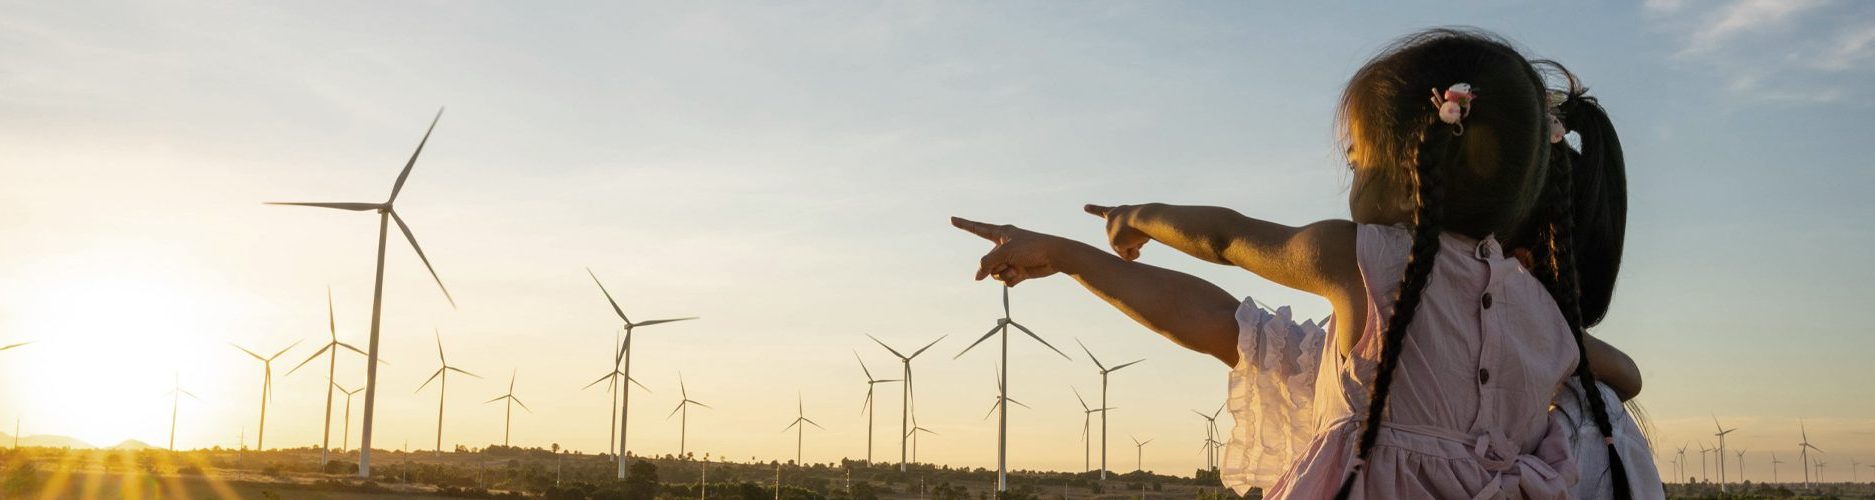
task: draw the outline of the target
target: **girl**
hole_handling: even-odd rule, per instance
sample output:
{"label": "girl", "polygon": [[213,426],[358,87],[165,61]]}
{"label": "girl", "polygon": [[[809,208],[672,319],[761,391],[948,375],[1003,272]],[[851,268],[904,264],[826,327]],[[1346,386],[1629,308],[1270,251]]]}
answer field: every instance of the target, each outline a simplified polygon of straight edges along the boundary
{"label": "girl", "polygon": [[[1547,410],[1566,377],[1575,376],[1588,391],[1589,413],[1601,435],[1614,435],[1592,367],[1601,345],[1585,339],[1581,330],[1604,313],[1618,264],[1584,267],[1602,281],[1578,279],[1577,255],[1618,262],[1625,204],[1619,155],[1596,154],[1613,135],[1600,108],[1575,91],[1560,107],[1571,124],[1605,127],[1580,133],[1585,152],[1578,158],[1558,153],[1541,77],[1536,66],[1491,34],[1435,29],[1406,38],[1359,70],[1344,92],[1338,115],[1355,180],[1349,194],[1352,221],[1329,220],[1294,229],[1215,208],[1151,205],[1089,210],[1105,217],[1118,258],[1077,242],[1016,228],[953,219],[953,223],[998,244],[980,262],[977,279],[993,275],[1010,286],[1063,271],[1137,321],[1188,348],[1207,353],[1232,366],[1231,407],[1239,423],[1225,469],[1232,487],[1267,486],[1269,498],[1567,497],[1577,474],[1561,424]],[[1281,309],[1273,314],[1192,276],[1131,261],[1151,239],[1214,263],[1240,266],[1276,283],[1320,295],[1334,306],[1333,335],[1310,335]],[[1632,493],[1620,457],[1611,441],[1605,445],[1616,498]],[[1507,255],[1496,234],[1533,251],[1533,270]],[[1585,212],[1612,223],[1576,231]],[[1573,207],[1585,192],[1594,192],[1598,207]]]}

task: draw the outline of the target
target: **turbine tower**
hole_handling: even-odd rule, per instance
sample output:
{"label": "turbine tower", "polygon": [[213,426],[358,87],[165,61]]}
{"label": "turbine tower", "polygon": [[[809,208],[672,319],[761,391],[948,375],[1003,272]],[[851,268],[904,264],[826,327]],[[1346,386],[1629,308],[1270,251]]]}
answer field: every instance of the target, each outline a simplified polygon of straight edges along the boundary
{"label": "turbine tower", "polygon": [[[1110,373],[1143,361],[1143,358],[1138,360],[1118,365],[1111,368],[1106,367],[1083,343],[1076,339],[1077,343],[1089,357],[1096,366],[1101,380],[1101,398],[1100,405],[1104,408],[1109,406],[1107,401],[1108,391],[1108,381]],[[1101,414],[1102,418],[1101,436],[1102,466],[1100,472],[1100,479],[1105,480],[1108,476],[1108,431],[1108,414],[1104,410]]]}
{"label": "turbine tower", "polygon": [[331,384],[346,395],[344,423],[341,448],[339,450],[341,454],[345,453],[349,447],[349,425],[351,414],[351,405],[352,397],[357,393],[363,390],[363,388],[353,389],[348,390],[341,386],[337,386],[336,382]]}
{"label": "turbine tower", "polygon": [[797,394],[797,418],[790,425],[783,429],[784,434],[787,430],[793,429],[797,430],[797,455],[795,463],[798,467],[804,466],[802,459],[802,449],[804,441],[804,436],[805,424],[810,424],[818,428],[825,430],[821,425],[804,416],[804,403]]}
{"label": "turbine tower", "polygon": [[297,346],[301,342],[297,341],[271,356],[262,356],[252,351],[230,343],[233,346],[263,363],[264,373],[260,403],[260,414],[259,435],[256,448],[257,451],[264,451],[264,441],[267,404],[271,399],[271,393],[272,376],[271,363],[293,347]]}
{"label": "turbine tower", "polygon": [[679,375],[681,400],[671,413],[671,415],[667,415],[667,420],[672,416],[681,414],[680,423],[680,451],[677,457],[684,457],[687,450],[687,409],[691,406],[698,406],[704,408],[711,408],[707,404],[688,398],[687,391],[681,373]]}
{"label": "turbine tower", "polygon": [[[440,456],[444,409],[446,400],[447,373],[452,371],[480,379],[481,377],[470,372],[448,364],[445,357],[442,344],[440,340],[440,330],[436,334],[440,366],[415,392],[419,392],[431,382],[437,380],[440,376],[438,418],[435,453]],[[367,391],[367,408],[370,403],[369,391]],[[368,446],[368,444],[361,444],[361,446]],[[365,432],[369,432],[368,426]]]}
{"label": "turbine tower", "polygon": [[506,400],[506,408],[504,424],[504,437],[503,446],[508,448],[511,428],[512,414],[512,409],[514,405],[518,404],[526,411],[531,413],[531,409],[528,407],[514,395],[514,391],[515,379],[518,374],[518,368],[511,372],[511,379],[508,392],[501,396],[492,399],[485,402],[485,404]]}
{"label": "turbine tower", "polygon": [[179,373],[175,375],[173,389],[167,394],[172,396],[172,416],[169,436],[168,447],[169,451],[175,451],[174,444],[180,397],[185,395],[199,401],[199,397],[181,388],[179,381]]}
{"label": "turbine tower", "polygon": [[872,453],[874,448],[873,438],[874,414],[876,410],[875,399],[875,391],[876,385],[883,383],[898,382],[894,379],[875,379],[855,349],[854,354],[861,367],[867,381],[867,392],[861,409],[868,417],[866,465],[870,465],[874,462]]}
{"label": "turbine tower", "polygon": [[1084,398],[1078,393],[1078,389],[1072,389],[1078,401],[1083,408],[1083,414],[1084,418],[1083,427],[1081,438],[1084,444],[1084,471],[1092,471],[1091,460],[1091,416],[1096,412],[1102,413],[1113,408],[1104,407],[1100,408],[1092,408],[1088,406]]}
{"label": "turbine tower", "polygon": [[1134,437],[1129,436],[1133,440],[1136,445],[1136,470],[1143,472],[1143,447],[1151,442],[1153,439],[1149,439],[1143,442]]}
{"label": "turbine tower", "polygon": [[[1008,328],[1013,326],[1064,358],[1071,361],[1069,356],[1055,348],[1025,326],[1013,321],[1010,316],[1009,299],[1009,286],[1002,286],[1002,302],[1004,314],[989,331],[954,357],[958,358],[992,336],[999,336],[1001,344],[1000,373],[1008,373]],[[1007,440],[1007,405],[1000,405],[998,432],[998,473],[997,490],[999,494],[1007,492],[1007,466],[1006,462]],[[1006,377],[999,377],[999,397],[1006,399],[1008,395]]]}
{"label": "turbine tower", "polygon": [[1807,434],[1807,428],[1805,428],[1802,420],[1800,418],[1800,430],[1802,439],[1798,445],[1800,449],[1800,456],[1805,475],[1805,489],[1811,488],[1810,469],[1811,462],[1808,454],[1810,450],[1814,450],[1820,454],[1824,451],[1814,446],[1808,441]]}
{"label": "turbine tower", "polygon": [[886,349],[902,361],[902,381],[901,438],[901,458],[899,464],[900,472],[906,472],[907,442],[914,417],[912,404],[914,400],[913,383],[911,361],[948,336],[944,335],[916,350],[909,356],[903,354],[869,334],[867,336]]}
{"label": "turbine tower", "polygon": [[[624,331],[623,342],[620,349],[621,357],[620,377],[630,381],[630,362],[632,335],[634,328],[674,322],[698,319],[694,317],[648,320],[640,322],[631,321],[592,271],[588,268],[589,275],[602,291],[613,310],[623,324]],[[627,445],[627,436],[629,413],[629,389],[625,388],[622,393],[619,415],[617,462],[616,478],[622,480],[627,477],[627,464],[623,457],[628,453]]]}
{"label": "turbine tower", "polygon": [[[336,335],[336,323],[331,290],[328,286],[328,310],[329,342],[299,364],[288,371],[288,376],[315,360],[323,354],[328,356],[328,382],[336,377],[336,356],[342,349],[368,356],[365,352],[352,345],[339,341]],[[327,384],[321,451],[321,465],[328,463],[329,436],[335,384]]]}
{"label": "turbine tower", "polygon": [[396,212],[394,204],[427,140],[444,111],[440,109],[415,150],[395,181],[388,199],[382,203],[358,202],[271,202],[267,204],[304,206],[354,211],[376,211],[380,216],[380,227],[378,240],[372,314],[368,345],[367,376],[358,474],[361,479],[370,479],[370,457],[375,406],[376,378],[382,308],[384,265],[389,223],[394,220],[453,308],[455,303],[428,260],[407,224]]}
{"label": "turbine tower", "polygon": [[1717,420],[1715,415],[1713,418],[1716,431],[1714,435],[1718,438],[1717,458],[1718,470],[1720,479],[1719,484],[1721,493],[1726,490],[1726,466],[1725,441],[1726,435],[1738,429],[1735,428],[1727,429],[1722,427]]}

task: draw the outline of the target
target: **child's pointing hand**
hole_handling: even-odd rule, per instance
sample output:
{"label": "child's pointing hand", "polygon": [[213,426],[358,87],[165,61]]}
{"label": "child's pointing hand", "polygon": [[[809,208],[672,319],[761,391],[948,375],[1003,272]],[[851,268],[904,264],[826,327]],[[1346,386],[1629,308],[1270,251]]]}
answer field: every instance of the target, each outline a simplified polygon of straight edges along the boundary
{"label": "child's pointing hand", "polygon": [[975,274],[976,280],[992,277],[1012,287],[1024,280],[1049,276],[1058,272],[1053,261],[1053,252],[1069,241],[1059,237],[1021,229],[1010,225],[992,225],[952,216],[951,222],[955,226],[992,242],[997,246],[980,259],[980,265]]}
{"label": "child's pointing hand", "polygon": [[1110,207],[1091,204],[1084,205],[1084,211],[1105,220],[1109,242],[1115,253],[1125,260],[1132,261],[1139,258],[1142,246],[1151,240],[1147,235],[1131,224],[1140,207],[1135,205],[1122,205]]}

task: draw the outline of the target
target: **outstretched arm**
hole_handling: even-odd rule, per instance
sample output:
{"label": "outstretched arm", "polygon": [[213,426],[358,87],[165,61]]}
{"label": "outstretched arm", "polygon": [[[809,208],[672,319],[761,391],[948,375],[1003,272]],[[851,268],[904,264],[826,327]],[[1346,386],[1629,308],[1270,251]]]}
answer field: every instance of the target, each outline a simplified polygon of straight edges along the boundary
{"label": "outstretched arm", "polygon": [[1214,357],[1228,365],[1235,365],[1237,328],[1234,312],[1240,303],[1225,291],[1197,277],[1166,269],[1121,259],[1084,243],[1004,225],[992,225],[953,217],[952,224],[991,241],[997,246],[981,259],[976,280],[992,276],[1012,287],[1026,280],[1061,273],[1070,275],[1091,292],[1136,321],[1179,345]]}

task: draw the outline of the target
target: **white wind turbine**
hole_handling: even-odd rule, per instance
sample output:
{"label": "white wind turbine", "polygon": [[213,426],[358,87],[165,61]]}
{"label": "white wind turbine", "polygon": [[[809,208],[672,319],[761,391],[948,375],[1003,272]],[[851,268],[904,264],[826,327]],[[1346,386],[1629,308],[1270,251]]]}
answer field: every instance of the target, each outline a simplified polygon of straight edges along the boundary
{"label": "white wind turbine", "polygon": [[1783,463],[1782,461],[1778,459],[1774,452],[1772,452],[1772,458],[1771,463],[1773,467],[1773,479],[1772,484],[1778,484],[1778,469],[1777,465]]}
{"label": "white wind turbine", "polygon": [[336,382],[331,384],[346,396],[344,423],[341,448],[339,450],[341,454],[345,453],[349,447],[349,425],[351,413],[351,405],[352,397],[357,393],[363,390],[363,388],[353,389],[348,390],[341,386],[337,386]]}
{"label": "white wind turbine", "polygon": [[707,404],[688,398],[687,390],[680,372],[680,401],[667,418],[681,414],[680,421],[680,450],[677,455],[681,460],[687,450],[687,411],[690,406],[698,406],[704,408],[711,408]]}
{"label": "white wind turbine", "polygon": [[911,361],[948,336],[944,335],[916,350],[909,356],[903,354],[869,334],[867,336],[886,349],[901,360],[902,368],[901,431],[901,458],[899,464],[900,473],[906,471],[907,446],[912,424],[913,412],[914,390],[911,366]]}
{"label": "white wind turbine", "polygon": [[872,453],[874,448],[873,441],[874,415],[876,410],[875,397],[875,391],[876,385],[883,383],[898,382],[894,379],[875,379],[855,349],[854,354],[861,367],[867,381],[867,392],[861,409],[868,417],[866,465],[870,465],[874,462]]}
{"label": "white wind turbine", "polygon": [[506,400],[506,410],[504,424],[504,436],[503,447],[509,446],[509,440],[511,428],[512,414],[512,407],[518,403],[525,411],[531,413],[531,409],[528,407],[514,395],[515,378],[518,374],[518,368],[511,372],[511,380],[508,388],[508,392],[501,396],[492,399],[485,402],[485,404]]}
{"label": "white wind turbine", "polygon": [[356,211],[376,211],[380,216],[380,228],[378,240],[372,314],[367,356],[367,376],[358,474],[360,478],[370,479],[370,457],[375,407],[376,377],[382,308],[384,264],[389,223],[394,220],[453,308],[455,303],[435,272],[407,224],[396,212],[394,204],[437,122],[443,112],[440,108],[416,149],[397,178],[387,200],[381,203],[357,202],[268,202],[273,205],[293,205]]}
{"label": "white wind turbine", "polygon": [[790,425],[783,429],[784,434],[787,430],[793,429],[797,429],[797,455],[795,463],[798,467],[806,466],[802,460],[802,451],[804,439],[805,424],[810,424],[816,427],[824,430],[824,427],[808,418],[804,414],[804,403],[797,395],[797,418],[792,421]]}
{"label": "white wind turbine", "polygon": [[1800,449],[1800,457],[1805,473],[1805,489],[1811,487],[1810,470],[1810,466],[1811,462],[1808,456],[1809,451],[1814,450],[1820,454],[1824,451],[1816,447],[1809,442],[1807,436],[1807,429],[1800,418],[1800,429],[1802,440],[1798,445]]}
{"label": "white wind turbine", "polygon": [[1823,474],[1825,468],[1828,462],[1826,462],[1819,460],[1815,462],[1817,477],[1816,481],[1820,484],[1826,484],[1827,482]]}
{"label": "white wind turbine", "polygon": [[[1027,405],[1021,402],[1008,397],[1003,394],[999,394],[995,399],[995,401],[986,413],[983,419],[987,420],[990,416],[996,414],[999,409],[1003,409],[1005,402],[1032,409]],[[999,389],[1006,386],[1003,375],[998,368],[996,371],[996,381]]]}
{"label": "white wind turbine", "polygon": [[1739,473],[1738,479],[1739,479],[1741,483],[1746,481],[1745,462],[1744,457],[1746,450],[1740,450],[1736,451],[1735,455],[1737,459],[1736,463]]}
{"label": "white wind turbine", "polygon": [[[431,382],[437,380],[440,376],[438,418],[435,453],[440,455],[443,424],[443,418],[446,399],[447,374],[452,371],[480,379],[480,376],[454,366],[448,365],[440,338],[440,330],[436,334],[440,366],[415,392],[419,392]],[[367,407],[370,402],[369,391],[367,391]],[[361,446],[368,446],[368,444],[361,444]]]}
{"label": "white wind turbine", "polygon": [[[622,338],[615,334],[614,351],[614,362],[612,370],[607,374],[586,385],[583,389],[590,388],[601,382],[607,382],[607,386],[612,398],[612,402],[609,406],[611,413],[611,419],[608,424],[610,435],[608,439],[608,453],[612,455],[612,460],[616,462],[622,457],[616,450],[618,439],[619,392],[618,379],[625,374],[619,368],[624,356]],[[648,392],[653,392],[635,379],[630,379],[629,383],[637,385]]]}
{"label": "white wind turbine", "polygon": [[1218,454],[1216,446],[1217,440],[1217,431],[1216,422],[1224,408],[1221,405],[1213,414],[1207,415],[1197,410],[1191,411],[1206,422],[1206,430],[1207,436],[1205,440],[1205,449],[1207,462],[1206,466],[1207,470],[1216,471],[1218,467],[1217,462]]}
{"label": "white wind turbine", "polygon": [[1675,473],[1674,480],[1679,481],[1685,481],[1686,479],[1684,475],[1683,468],[1686,447],[1684,444],[1677,449],[1676,457],[1671,461],[1675,466]]}
{"label": "white wind turbine", "polygon": [[[630,320],[593,272],[588,268],[588,273],[601,290],[613,310],[623,324],[624,331],[623,342],[620,349],[621,359],[620,377],[630,382],[630,363],[632,335],[635,328],[666,323],[698,319],[694,317],[649,320],[638,322]],[[625,388],[622,392],[619,414],[619,422],[616,478],[622,480],[627,477],[627,462],[623,458],[628,452],[627,446],[629,411],[629,389]]]}
{"label": "white wind turbine", "polygon": [[1725,443],[1726,435],[1738,429],[1737,428],[1727,429],[1722,427],[1717,420],[1715,415],[1713,418],[1716,431],[1714,435],[1718,438],[1717,461],[1719,476],[1719,483],[1721,492],[1725,491],[1726,487],[1726,465]]}
{"label": "white wind turbine", "polygon": [[271,363],[293,347],[297,346],[301,342],[297,341],[287,347],[282,349],[271,356],[262,356],[252,351],[231,343],[230,344],[245,353],[262,362],[264,367],[264,374],[260,402],[259,423],[259,435],[256,448],[257,451],[264,451],[264,441],[267,405],[271,398],[272,374]]}
{"label": "white wind turbine", "polygon": [[1129,436],[1133,440],[1136,445],[1136,470],[1143,472],[1143,447],[1151,442],[1153,439],[1149,439],[1143,442],[1134,437]]}
{"label": "white wind turbine", "polygon": [[171,452],[175,450],[174,444],[180,397],[185,395],[199,401],[199,397],[181,388],[179,381],[179,374],[175,374],[173,389],[167,394],[172,396],[172,416],[168,444],[168,448]]}
{"label": "white wind turbine", "polygon": [[937,435],[938,433],[927,428],[914,424],[909,435],[912,445],[912,459],[913,463],[917,463],[918,439],[918,434],[922,433],[924,434]]}
{"label": "white wind turbine", "polygon": [[1707,459],[1708,455],[1717,450],[1707,447],[1702,441],[1700,450],[1702,462],[1702,481],[1710,482],[1711,479],[1707,467]]}
{"label": "white wind turbine", "polygon": [[[328,286],[328,311],[329,341],[313,354],[287,372],[288,376],[315,360],[323,354],[328,356],[328,381],[333,380],[336,375],[336,357],[342,348],[361,355],[367,355],[365,351],[346,343],[339,341],[336,335],[336,323],[331,291]],[[333,402],[334,383],[328,383],[327,386],[321,449],[321,462],[322,466],[328,462],[329,437]]]}
{"label": "white wind turbine", "polygon": [[1082,396],[1078,393],[1078,389],[1072,388],[1077,400],[1083,408],[1083,431],[1080,437],[1084,444],[1084,471],[1092,471],[1091,460],[1091,417],[1095,412],[1103,413],[1114,408],[1103,407],[1101,408],[1091,408]]}
{"label": "white wind turbine", "polygon": [[[1076,339],[1076,341],[1096,366],[1101,379],[1101,397],[1100,406],[1108,407],[1107,397],[1108,393],[1108,379],[1110,373],[1143,361],[1144,358],[1109,368],[1105,366],[1098,359],[1083,343]],[[1108,412],[1102,412],[1102,426],[1101,430],[1102,450],[1102,465],[1099,477],[1104,481],[1108,476],[1108,453],[1107,448]]]}
{"label": "white wind turbine", "polygon": [[[1071,360],[1066,354],[1055,348],[1029,329],[1010,318],[1009,303],[1009,287],[1002,286],[1002,303],[1005,316],[997,320],[997,325],[953,358],[959,358],[977,345],[993,336],[1001,336],[1001,349],[1000,372],[1006,374],[1008,366],[1008,329],[1013,326],[1064,358]],[[1007,492],[1007,405],[999,405],[998,446],[998,473],[997,490],[998,494]],[[1006,377],[999,377],[999,397],[1006,398],[1008,393]]]}

